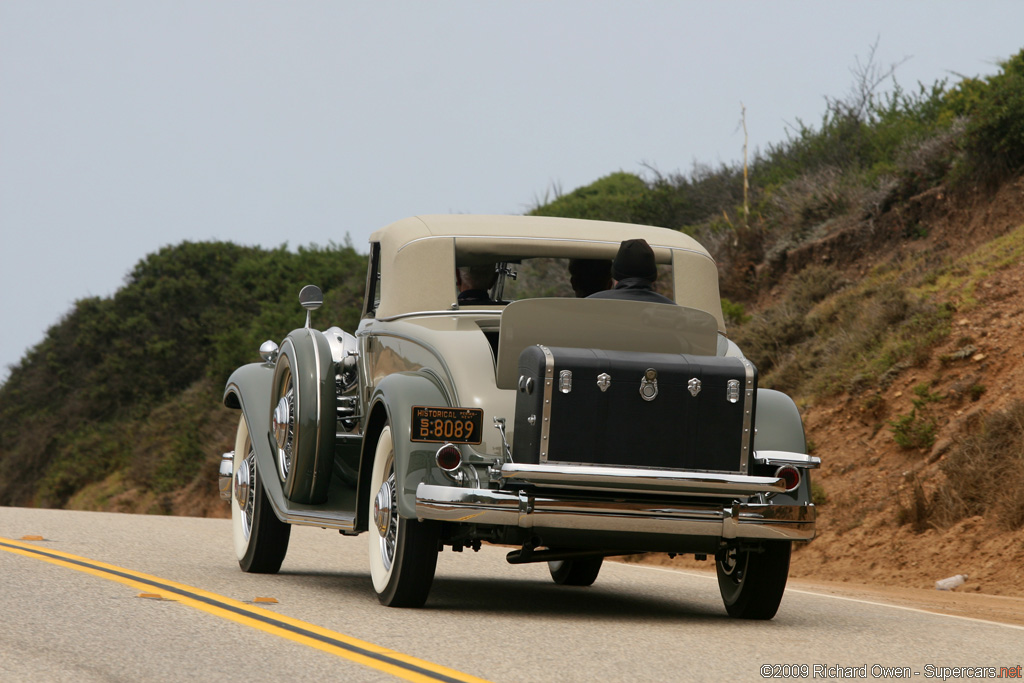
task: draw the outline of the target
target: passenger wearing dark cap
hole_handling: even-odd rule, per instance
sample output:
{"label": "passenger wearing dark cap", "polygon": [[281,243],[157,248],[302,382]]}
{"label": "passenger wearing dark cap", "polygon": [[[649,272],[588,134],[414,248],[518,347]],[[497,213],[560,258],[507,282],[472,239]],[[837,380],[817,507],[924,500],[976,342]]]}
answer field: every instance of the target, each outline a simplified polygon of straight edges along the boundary
{"label": "passenger wearing dark cap", "polygon": [[630,239],[622,242],[612,265],[612,276],[616,283],[612,289],[591,294],[588,298],[620,299],[672,304],[676,303],[653,290],[653,283],[658,277],[655,255],[652,249],[644,239]]}

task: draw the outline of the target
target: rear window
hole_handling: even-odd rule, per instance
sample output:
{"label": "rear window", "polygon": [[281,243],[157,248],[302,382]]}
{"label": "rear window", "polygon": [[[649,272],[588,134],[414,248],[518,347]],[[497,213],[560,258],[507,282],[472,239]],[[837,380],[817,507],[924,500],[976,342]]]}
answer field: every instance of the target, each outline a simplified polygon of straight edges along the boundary
{"label": "rear window", "polygon": [[[508,263],[510,270],[516,273],[516,278],[506,277],[503,291],[501,296],[504,301],[511,301],[531,298],[554,297],[572,297],[577,296],[570,279],[570,259],[540,257],[524,259],[519,263]],[[608,279],[610,275],[610,262],[605,261],[603,266],[594,260],[574,263],[574,270],[577,275],[575,282],[581,297],[597,291],[608,288]],[[658,267],[659,275],[653,289],[673,299],[671,266],[662,265]]]}

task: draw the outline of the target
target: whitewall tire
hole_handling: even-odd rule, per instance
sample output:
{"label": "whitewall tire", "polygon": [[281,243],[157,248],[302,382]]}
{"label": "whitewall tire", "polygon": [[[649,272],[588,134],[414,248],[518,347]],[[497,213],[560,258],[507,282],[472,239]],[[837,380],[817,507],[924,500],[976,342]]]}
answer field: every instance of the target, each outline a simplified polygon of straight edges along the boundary
{"label": "whitewall tire", "polygon": [[393,440],[390,426],[385,426],[378,440],[374,458],[367,512],[369,524],[369,562],[372,582],[381,604],[395,607],[418,607],[423,605],[429,593],[436,566],[438,547],[438,528],[436,522],[411,520],[399,517]]}

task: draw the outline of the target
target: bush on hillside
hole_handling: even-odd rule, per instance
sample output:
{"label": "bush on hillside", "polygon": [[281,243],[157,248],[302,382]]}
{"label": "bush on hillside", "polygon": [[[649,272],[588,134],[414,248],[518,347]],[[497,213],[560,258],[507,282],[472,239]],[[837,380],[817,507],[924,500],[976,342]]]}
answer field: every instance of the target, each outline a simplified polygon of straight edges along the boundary
{"label": "bush on hillside", "polygon": [[634,174],[623,172],[616,172],[597,180],[590,184],[563,195],[558,196],[550,202],[533,208],[529,215],[568,217],[573,218],[640,223],[635,216],[637,206],[647,187],[644,181]]}
{"label": "bush on hillside", "polygon": [[988,182],[997,182],[1024,171],[1024,49],[1001,64],[1001,72],[983,80],[966,78],[948,96],[948,108],[955,114],[967,117],[964,146],[967,154],[967,167],[960,175],[961,180],[972,178]]}
{"label": "bush on hillside", "polygon": [[[132,448],[126,435],[134,434],[150,419],[152,410],[208,377],[216,400],[230,371],[239,365],[258,360],[258,345],[268,337],[279,341],[290,329],[303,326],[304,313],[297,302],[297,293],[304,284],[317,283],[325,292],[324,308],[314,314],[326,326],[334,323],[353,330],[358,320],[367,260],[349,247],[334,246],[268,250],[219,242],[187,243],[164,248],[140,261],[113,297],[83,299],[16,365],[0,390],[0,505],[29,504],[35,499],[47,505],[60,505],[77,489],[129,464]],[[178,435],[169,461],[156,479],[164,490],[188,475],[206,448],[194,438],[198,428],[186,410],[164,414]]]}

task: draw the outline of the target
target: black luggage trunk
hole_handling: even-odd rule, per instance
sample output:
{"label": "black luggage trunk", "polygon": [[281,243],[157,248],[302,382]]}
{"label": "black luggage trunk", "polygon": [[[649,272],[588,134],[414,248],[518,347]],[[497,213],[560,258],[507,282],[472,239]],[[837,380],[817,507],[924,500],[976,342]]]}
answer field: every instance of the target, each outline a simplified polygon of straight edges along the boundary
{"label": "black luggage trunk", "polygon": [[538,345],[526,348],[519,358],[519,380],[514,427],[513,458],[518,463],[560,463],[628,466],[746,473],[752,440],[757,374],[752,364],[744,359],[726,357],[608,351],[596,349],[546,347]]}

